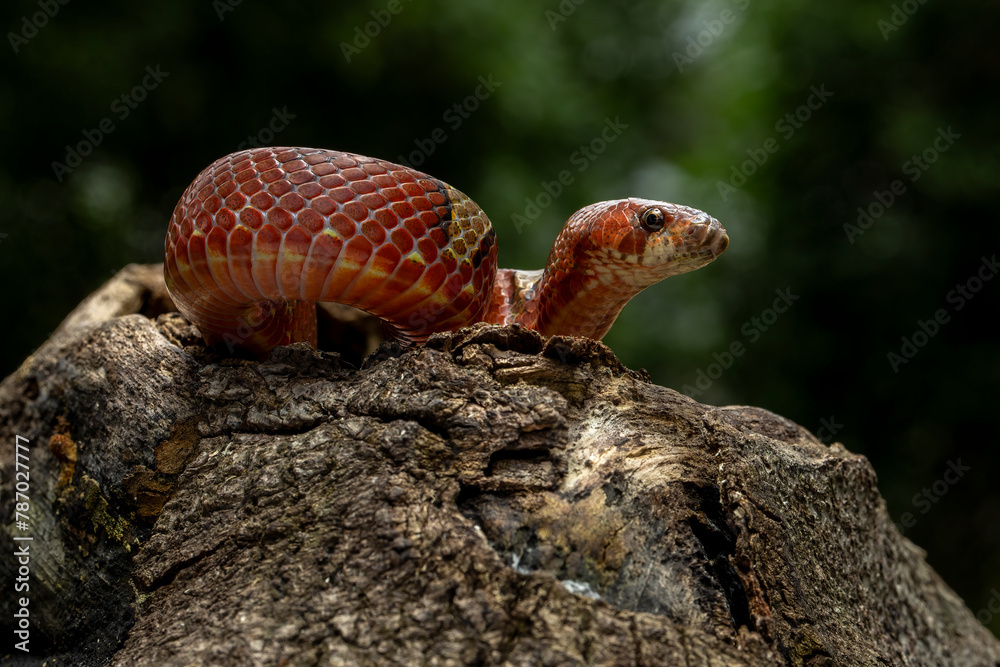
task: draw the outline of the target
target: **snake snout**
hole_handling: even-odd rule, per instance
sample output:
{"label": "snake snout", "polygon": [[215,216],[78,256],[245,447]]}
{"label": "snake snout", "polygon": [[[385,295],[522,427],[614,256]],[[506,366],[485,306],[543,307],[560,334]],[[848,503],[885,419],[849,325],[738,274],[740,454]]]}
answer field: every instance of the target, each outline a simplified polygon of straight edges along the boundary
{"label": "snake snout", "polygon": [[717,257],[728,248],[729,242],[729,238],[726,232],[720,227],[720,232],[714,242],[709,248],[711,251],[714,257]]}
{"label": "snake snout", "polygon": [[728,233],[718,220],[706,213],[698,211],[687,220],[687,227],[686,234],[688,243],[692,246],[696,246],[709,250],[712,254],[713,258],[719,256],[729,245]]}

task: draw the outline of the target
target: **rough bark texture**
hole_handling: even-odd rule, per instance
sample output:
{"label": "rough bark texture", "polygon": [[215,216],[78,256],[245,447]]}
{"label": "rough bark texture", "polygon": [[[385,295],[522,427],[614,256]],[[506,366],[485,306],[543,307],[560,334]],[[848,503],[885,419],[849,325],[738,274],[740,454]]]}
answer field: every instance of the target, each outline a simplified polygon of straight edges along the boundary
{"label": "rough bark texture", "polygon": [[[1000,645],[891,524],[867,459],[822,443],[802,427],[759,408],[705,406],[626,368],[602,344],[578,339],[544,339],[520,329],[479,326],[407,351],[386,344],[358,370],[337,354],[295,346],[277,349],[266,363],[240,359],[203,348],[193,328],[169,310],[159,267],[128,267],[71,314],[51,339],[0,385],[0,510],[7,535],[24,534],[13,525],[14,435],[31,439],[31,649],[54,665],[369,665],[998,665]],[[16,566],[6,557],[0,563],[5,636],[11,636]]]}

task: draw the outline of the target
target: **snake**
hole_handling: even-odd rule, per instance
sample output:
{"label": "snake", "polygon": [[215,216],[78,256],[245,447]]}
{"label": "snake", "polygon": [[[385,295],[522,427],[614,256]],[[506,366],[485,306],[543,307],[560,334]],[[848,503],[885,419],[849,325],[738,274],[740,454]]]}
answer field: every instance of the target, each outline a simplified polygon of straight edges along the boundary
{"label": "snake", "polygon": [[453,331],[478,322],[522,326],[548,337],[560,335],[602,339],[627,303],[639,292],[665,278],[697,269],[711,262],[729,246],[728,233],[716,219],[700,210],[661,201],[633,198],[596,202],[575,212],[565,223],[542,270],[497,269],[497,236],[485,212],[462,191],[409,166],[347,152],[299,147],[260,147],[232,153],[207,166],[184,191],[171,216],[165,243],[164,276],[168,292],[180,313],[198,328],[207,345],[222,345],[264,357],[274,347],[303,341],[317,348],[316,301],[339,302],[381,318],[388,337],[406,345],[425,343],[433,333]]}

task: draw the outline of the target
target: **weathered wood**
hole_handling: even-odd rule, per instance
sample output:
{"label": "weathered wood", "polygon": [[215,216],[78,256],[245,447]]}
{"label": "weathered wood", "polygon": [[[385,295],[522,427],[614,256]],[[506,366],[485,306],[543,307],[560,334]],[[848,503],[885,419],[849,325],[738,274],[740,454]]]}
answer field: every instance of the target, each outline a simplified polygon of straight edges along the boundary
{"label": "weathered wood", "polygon": [[[8,535],[31,533],[31,653],[62,665],[432,664],[439,665],[1000,665],[1000,645],[925,563],[922,552],[899,534],[888,517],[869,462],[838,445],[826,446],[800,426],[759,408],[705,406],[623,367],[604,345],[580,339],[551,339],[514,328],[478,326],[407,351],[386,344],[358,370],[338,355],[297,346],[277,349],[266,363],[240,359],[202,348],[194,329],[169,309],[158,267],[129,267],[71,314],[51,339],[0,385],[0,507]],[[31,528],[25,533],[12,524],[14,435],[30,438]],[[11,592],[18,565],[1,560],[0,587]],[[1,612],[10,638],[14,594],[5,593]]]}

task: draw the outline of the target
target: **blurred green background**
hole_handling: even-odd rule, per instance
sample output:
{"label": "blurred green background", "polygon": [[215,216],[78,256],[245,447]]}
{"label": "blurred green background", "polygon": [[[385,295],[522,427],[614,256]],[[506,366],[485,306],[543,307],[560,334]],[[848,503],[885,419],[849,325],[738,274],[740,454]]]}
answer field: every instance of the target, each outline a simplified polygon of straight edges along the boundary
{"label": "blurred green background", "polygon": [[[5,285],[0,374],[11,373],[77,303],[128,262],[161,262],[165,225],[182,190],[209,162],[250,143],[334,148],[411,163],[467,192],[488,212],[498,232],[501,267],[540,268],[562,223],[574,210],[597,200],[633,196],[674,201],[710,211],[730,230],[731,247],[715,264],[653,287],[630,304],[606,341],[629,366],[647,368],[655,381],[710,403],[762,405],[871,458],[893,517],[985,624],[1000,633],[1000,566],[1000,494],[994,476],[1000,461],[996,409],[1000,362],[995,325],[1000,280],[993,280],[998,245],[1000,77],[1000,9],[996,4],[915,0],[803,5],[756,0],[615,2],[377,0],[348,7],[316,2],[282,5],[244,0],[95,3],[16,0],[0,9],[6,38],[0,69],[0,284]],[[574,179],[557,197],[540,197],[564,169]],[[528,216],[532,199],[540,211],[531,224],[516,226],[513,215]],[[618,127],[609,143],[595,142],[608,122]]]}

